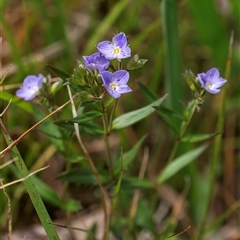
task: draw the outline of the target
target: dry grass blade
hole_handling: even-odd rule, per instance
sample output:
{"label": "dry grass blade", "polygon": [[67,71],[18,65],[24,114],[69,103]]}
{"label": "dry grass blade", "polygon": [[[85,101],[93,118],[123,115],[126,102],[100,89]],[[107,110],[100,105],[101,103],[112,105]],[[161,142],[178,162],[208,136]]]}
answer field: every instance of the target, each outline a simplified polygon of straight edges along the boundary
{"label": "dry grass blade", "polygon": [[0,189],[3,189],[11,185],[15,184],[19,182],[21,182],[25,180],[31,176],[35,174],[40,171],[44,170],[50,166],[45,166],[47,167],[44,167],[35,171],[34,172],[29,174],[28,176],[14,181],[0,186]]}
{"label": "dry grass blade", "polygon": [[0,178],[0,189],[3,189],[3,192],[7,199],[7,203],[8,215],[8,240],[11,240],[12,230],[12,214],[11,205],[11,201],[4,187],[6,185],[3,185],[3,183]]}

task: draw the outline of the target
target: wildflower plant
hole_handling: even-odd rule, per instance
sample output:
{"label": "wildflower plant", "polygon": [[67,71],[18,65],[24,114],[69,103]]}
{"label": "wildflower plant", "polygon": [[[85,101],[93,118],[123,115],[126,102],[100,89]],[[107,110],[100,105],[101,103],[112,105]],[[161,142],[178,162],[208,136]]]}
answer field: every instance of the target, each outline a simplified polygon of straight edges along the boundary
{"label": "wildflower plant", "polygon": [[[110,232],[117,237],[124,229],[128,229],[130,235],[135,236],[137,228],[133,229],[133,222],[136,216],[135,204],[134,200],[131,206],[127,206],[130,210],[130,220],[120,222],[117,217],[120,212],[120,208],[118,204],[120,192],[138,187],[153,189],[166,181],[182,168],[198,157],[208,146],[205,144],[180,156],[176,157],[179,142],[192,141],[192,135],[186,133],[196,109],[200,111],[206,91],[212,94],[219,94],[222,86],[228,81],[221,77],[218,69],[213,68],[204,73],[195,74],[189,70],[184,73],[184,77],[193,94],[193,98],[182,112],[177,112],[164,104],[167,94],[159,98],[144,85],[140,83],[139,88],[143,96],[151,102],[147,105],[116,117],[118,105],[122,98],[127,97],[131,98],[131,94],[136,90],[135,83],[131,78],[131,71],[142,69],[146,63],[147,59],[141,59],[138,54],[132,55],[130,46],[126,33],[120,32],[113,37],[112,41],[106,40],[96,44],[96,52],[77,61],[77,65],[71,74],[52,66],[48,65],[49,69],[59,77],[54,80],[41,74],[36,76],[30,75],[24,79],[22,87],[16,91],[16,96],[30,102],[35,96],[40,98],[42,104],[51,113],[44,120],[62,110],[66,105],[70,104],[72,113],[68,118],[61,119],[61,113],[51,124],[51,133],[54,137],[49,136],[56,146],[58,151],[68,162],[68,169],[60,174],[58,178],[63,181],[68,182],[87,183],[99,188],[104,216],[104,224],[102,240],[109,239]],[[144,136],[129,150],[121,149],[120,143],[118,155],[113,153],[110,144],[111,133],[128,127],[148,116],[154,112],[161,116],[173,131],[176,138],[176,142],[163,170],[159,173],[154,183],[149,180],[128,176],[127,172],[130,165],[136,158],[146,137]],[[103,137],[105,145],[105,152],[104,163],[92,158],[85,145],[84,134],[93,137]],[[60,91],[67,90],[69,100],[61,106],[53,105],[52,100]],[[51,225],[45,222],[50,220],[45,210],[43,215],[38,208],[39,217],[42,222],[47,234],[51,235]],[[62,202],[59,200],[61,207],[73,211],[79,210],[79,204],[66,201],[66,205],[62,206]],[[219,133],[211,133],[203,135],[194,135],[194,141],[204,141]],[[74,144],[80,146],[81,153],[70,153],[65,145]],[[1,153],[2,158],[11,148],[8,148]],[[32,182],[29,182],[27,186],[30,195]],[[128,63],[124,66],[121,59],[128,59]],[[11,144],[13,148],[21,140],[17,140]],[[21,166],[23,160],[20,160],[18,168],[21,172]],[[155,237],[162,235],[151,231]],[[29,173],[24,169],[23,178]],[[19,139],[23,138],[27,134],[23,134]],[[47,133],[50,129],[43,129]],[[58,236],[54,235],[54,239],[58,239]],[[73,135],[75,141],[71,141]],[[74,164],[80,164],[79,168]],[[122,221],[125,216],[121,216]],[[40,121],[36,126],[40,125]]]}

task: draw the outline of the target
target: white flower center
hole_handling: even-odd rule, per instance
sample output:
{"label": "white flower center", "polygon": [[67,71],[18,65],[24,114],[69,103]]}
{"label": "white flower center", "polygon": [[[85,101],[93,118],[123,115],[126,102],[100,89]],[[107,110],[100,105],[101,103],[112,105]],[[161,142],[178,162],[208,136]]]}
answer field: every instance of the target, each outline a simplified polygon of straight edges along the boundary
{"label": "white flower center", "polygon": [[206,88],[211,89],[212,88],[212,84],[209,82],[206,83]]}
{"label": "white flower center", "polygon": [[119,47],[115,47],[113,50],[113,54],[116,55],[120,54],[121,50]]}
{"label": "white flower center", "polygon": [[33,92],[34,93],[38,92],[39,90],[40,89],[36,86],[30,86],[32,87],[28,87],[29,91]]}
{"label": "white flower center", "polygon": [[117,87],[115,83],[111,83],[109,87],[113,90],[115,91]]}

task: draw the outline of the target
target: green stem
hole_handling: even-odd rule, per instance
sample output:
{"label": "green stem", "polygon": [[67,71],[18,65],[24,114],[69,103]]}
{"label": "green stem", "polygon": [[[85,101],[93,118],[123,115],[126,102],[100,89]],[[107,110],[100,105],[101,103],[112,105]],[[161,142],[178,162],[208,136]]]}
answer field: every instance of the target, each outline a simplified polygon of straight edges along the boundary
{"label": "green stem", "polygon": [[119,61],[118,62],[118,70],[122,69],[122,64],[121,60]]}
{"label": "green stem", "polygon": [[[32,177],[28,177],[29,173],[27,168],[16,146],[13,146],[11,150],[12,158],[16,159],[15,163],[19,173],[22,178],[25,178],[24,182],[23,182],[29,195],[35,209],[41,222],[41,223],[45,230],[48,237],[48,239],[53,239],[60,240],[60,239],[56,231],[56,230],[52,224],[51,225],[52,221],[47,211],[40,195],[36,187]],[[13,142],[3,123],[1,119],[0,120],[0,125],[2,129],[4,137],[8,145],[11,145]]]}
{"label": "green stem", "polygon": [[179,136],[175,142],[175,143],[172,150],[167,162],[167,164],[171,162],[174,158],[178,147],[180,142],[181,142],[181,140],[186,132],[187,129],[191,121],[197,107],[197,104],[194,99],[193,105],[188,116],[187,120],[182,122],[181,128],[180,128],[181,130]]}
{"label": "green stem", "polygon": [[101,101],[102,107],[103,116],[102,118],[104,130],[105,133],[104,138],[106,147],[108,162],[108,166],[110,174],[113,179],[114,176],[113,171],[113,167],[111,154],[109,142],[109,130],[108,132],[109,127],[109,123],[107,117],[106,111],[103,101]]}
{"label": "green stem", "polygon": [[112,125],[114,113],[116,109],[118,101],[118,99],[116,99],[114,103],[114,106],[113,106],[109,120],[108,133],[107,131],[108,136],[110,134],[112,129]]}
{"label": "green stem", "polygon": [[[101,179],[99,175],[96,167],[92,159],[84,145],[81,138],[79,130],[79,125],[76,123],[74,123],[75,133],[79,144],[90,166],[96,178],[99,188],[100,188],[102,203],[104,214],[104,226],[103,235],[101,239],[103,240],[107,239],[109,224],[109,219],[107,205],[107,196],[103,187]],[[77,112],[73,100],[72,94],[69,86],[67,85],[68,92],[71,104],[73,117],[75,117],[77,116]]]}

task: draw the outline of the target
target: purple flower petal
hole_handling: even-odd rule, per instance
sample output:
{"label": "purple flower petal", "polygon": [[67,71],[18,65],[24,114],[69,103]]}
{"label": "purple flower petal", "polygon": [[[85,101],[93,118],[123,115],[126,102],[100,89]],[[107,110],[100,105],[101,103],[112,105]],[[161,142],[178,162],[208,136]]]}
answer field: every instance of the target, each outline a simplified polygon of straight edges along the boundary
{"label": "purple flower petal", "polygon": [[34,98],[38,93],[42,86],[43,82],[43,77],[40,73],[38,76],[31,75],[27,76],[24,80],[23,85],[20,89],[16,91],[16,96],[17,96],[24,99],[24,100],[28,101]]}
{"label": "purple flower petal", "polygon": [[220,74],[217,68],[213,68],[211,69],[205,73],[201,73],[197,75],[197,78],[199,82],[204,89],[210,93],[215,94],[219,93],[220,91],[220,89],[219,88],[223,86],[227,81],[226,79],[220,77]]}
{"label": "purple flower petal", "polygon": [[112,75],[112,79],[113,81],[118,83],[118,85],[124,85],[128,82],[129,78],[129,73],[125,70],[119,70],[115,72]]}
{"label": "purple flower petal", "polygon": [[209,89],[206,89],[209,93],[216,94],[220,92],[220,89],[213,89],[207,88]]}
{"label": "purple flower petal", "polygon": [[213,68],[209,70],[206,74],[206,78],[210,80],[211,78],[211,82],[215,81],[216,80],[217,82],[220,76],[220,74],[217,68]]}
{"label": "purple flower petal", "polygon": [[119,48],[123,48],[127,47],[127,38],[125,34],[121,32],[121,33],[118,34],[113,37],[113,42],[114,46],[121,47]]}
{"label": "purple flower petal", "polygon": [[126,35],[124,33],[120,33],[116,35],[113,38],[112,42],[108,41],[106,41],[100,42],[97,46],[98,51],[103,54],[105,58],[110,59],[108,60],[116,59],[120,60],[131,56],[131,50],[128,46],[127,39]]}
{"label": "purple flower petal", "polygon": [[126,85],[121,85],[123,86],[118,86],[117,88],[117,92],[121,94],[125,93],[130,92],[133,90]]}
{"label": "purple flower petal", "polygon": [[102,79],[105,86],[109,86],[111,82],[111,79],[112,73],[108,71],[102,71],[100,75]]}
{"label": "purple flower petal", "polygon": [[227,81],[225,79],[223,80],[212,84],[213,88],[219,88],[223,86]]}
{"label": "purple flower petal", "polygon": [[122,48],[121,53],[119,57],[119,58],[124,59],[122,58],[127,58],[131,57],[131,51],[130,47],[126,46],[128,47]]}
{"label": "purple flower petal", "polygon": [[112,60],[110,59],[114,59],[113,53],[114,49],[112,42],[108,41],[102,41],[104,42],[100,42],[97,46],[98,51],[103,54],[106,58]]}
{"label": "purple flower petal", "polygon": [[113,73],[112,73],[108,71],[103,71],[100,75],[103,81],[104,86],[108,92],[112,97],[117,98],[121,96],[121,94],[133,91],[126,85],[129,79],[129,73],[125,70],[120,70]]}
{"label": "purple flower petal", "polygon": [[104,71],[105,70],[109,67],[109,60],[108,60],[103,56],[99,53],[101,52],[96,52],[89,56],[83,56],[83,59],[86,67],[89,71],[93,70],[97,70],[96,69],[100,72]]}
{"label": "purple flower petal", "polygon": [[109,88],[106,88],[108,92],[111,96],[115,98],[118,98],[122,95],[116,91],[113,90]]}

